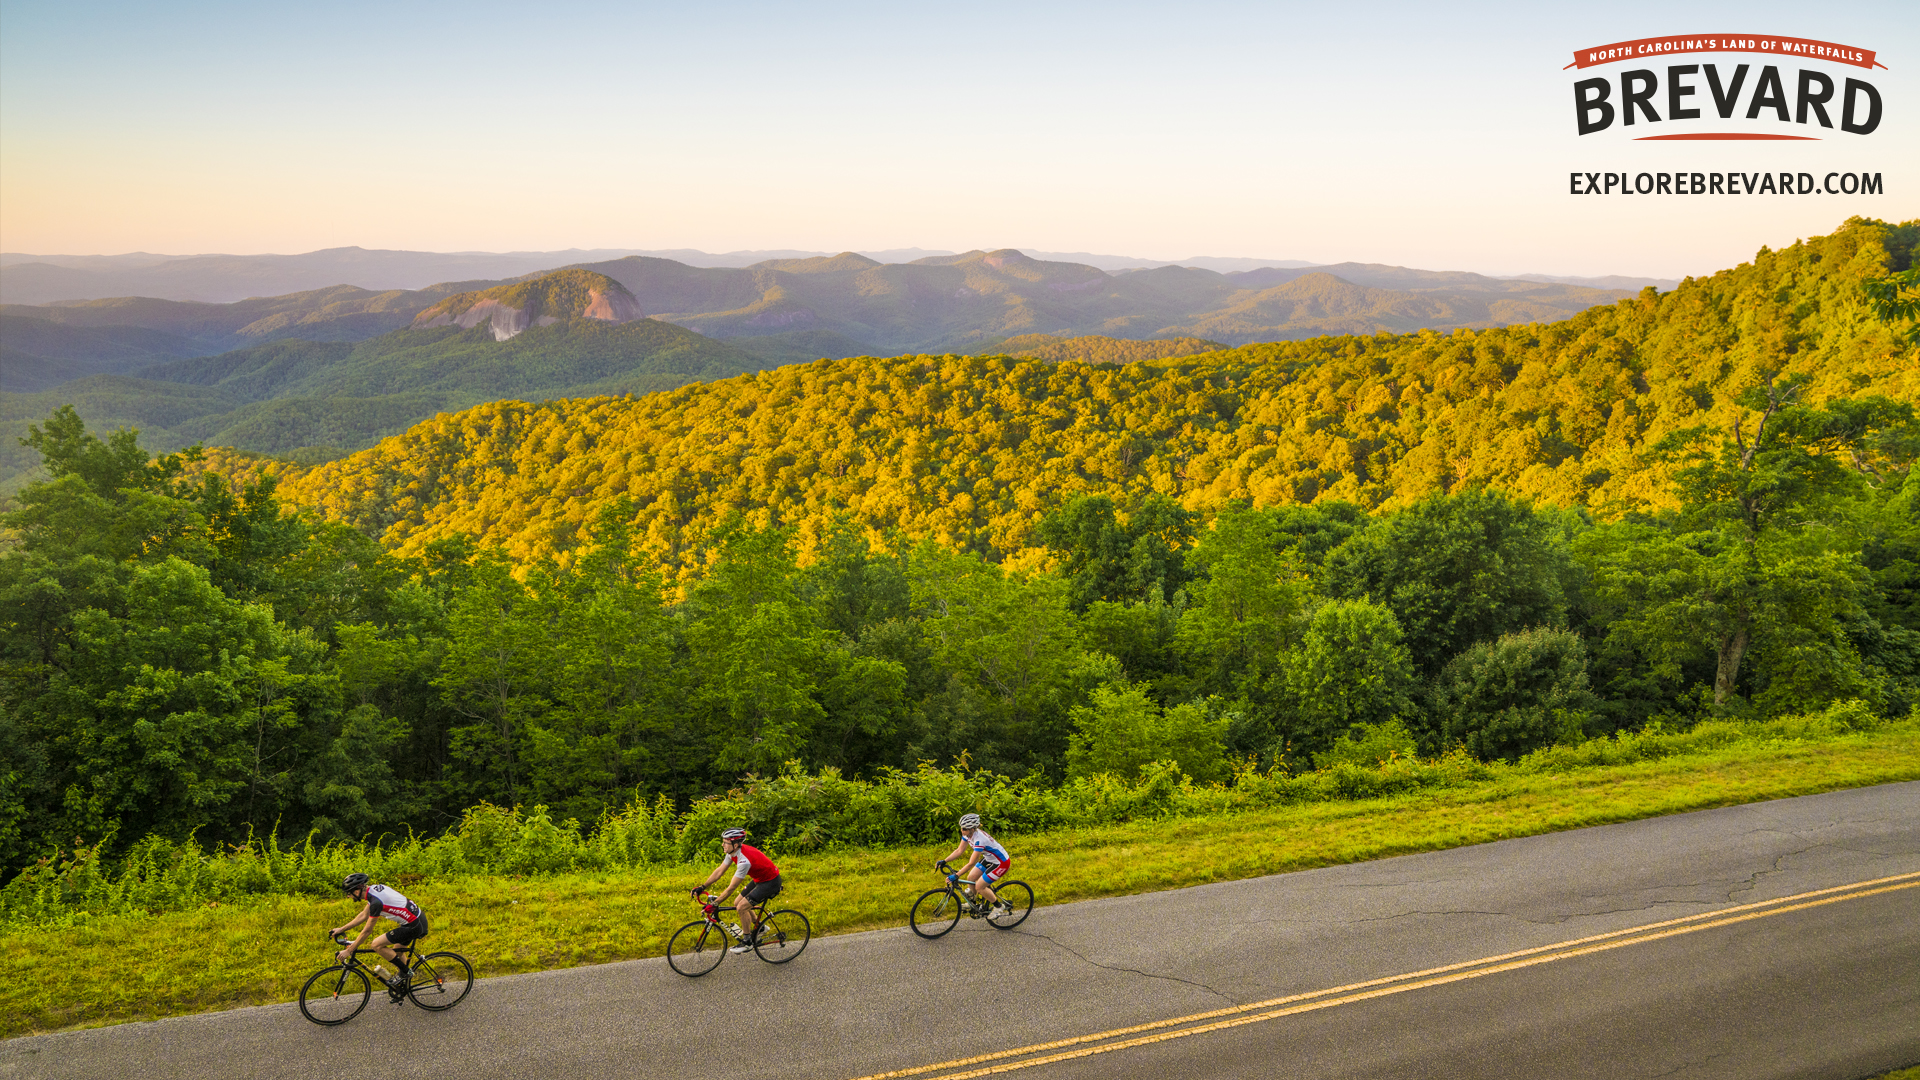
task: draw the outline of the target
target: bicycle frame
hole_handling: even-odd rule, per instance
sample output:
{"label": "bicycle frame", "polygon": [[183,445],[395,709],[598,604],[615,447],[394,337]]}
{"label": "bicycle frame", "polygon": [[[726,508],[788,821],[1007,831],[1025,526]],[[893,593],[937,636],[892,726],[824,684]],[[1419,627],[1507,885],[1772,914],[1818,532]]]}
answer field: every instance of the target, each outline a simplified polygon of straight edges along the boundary
{"label": "bicycle frame", "polygon": [[[736,921],[732,923],[723,921],[720,904],[713,893],[705,893],[702,908],[704,918],[709,925],[720,929],[737,942],[743,944],[747,943],[748,939],[743,931],[738,927],[737,909],[733,909],[736,913]],[[763,900],[753,905],[750,909],[754,914],[756,933],[764,925],[768,900]]]}
{"label": "bicycle frame", "polygon": [[[391,946],[396,955],[392,962],[398,963],[405,957],[408,973],[407,993],[411,993],[418,970],[419,955],[415,941],[402,945]],[[360,957],[364,954],[379,956],[378,950],[370,947],[355,948],[345,967],[358,968],[379,985],[392,992],[391,984],[377,973],[376,966],[361,962]],[[343,935],[333,937],[334,942],[344,948],[347,944]]]}
{"label": "bicycle frame", "polygon": [[[940,860],[937,864],[949,877],[946,883],[947,891],[954,896],[964,912],[970,914],[975,906],[986,907],[990,902],[976,895],[973,890],[973,882],[945,860]],[[981,886],[990,890],[992,886],[983,882]]]}

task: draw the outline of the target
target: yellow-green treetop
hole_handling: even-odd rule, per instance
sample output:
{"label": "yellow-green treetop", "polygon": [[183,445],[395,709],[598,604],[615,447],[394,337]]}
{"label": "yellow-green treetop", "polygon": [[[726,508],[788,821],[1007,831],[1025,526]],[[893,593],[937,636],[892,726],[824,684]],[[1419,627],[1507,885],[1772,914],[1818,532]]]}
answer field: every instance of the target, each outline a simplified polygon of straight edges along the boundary
{"label": "yellow-green treetop", "polygon": [[1704,423],[1729,430],[1741,413],[1735,396],[1775,373],[1809,375],[1809,400],[1875,394],[1920,401],[1920,365],[1901,328],[1874,318],[1862,286],[1907,259],[1917,228],[1853,219],[1831,235],[1760,253],[1750,263],[1553,322],[1476,331],[1312,338],[1116,366],[955,355],[823,360],[635,398],[591,398],[533,404],[505,401],[438,417],[353,456],[316,467],[281,466],[284,496],[367,529],[404,554],[456,532],[499,545],[518,561],[567,556],[601,505],[630,498],[639,542],[672,573],[690,574],[689,553],[711,528],[735,514],[799,526],[804,539],[843,515],[877,534],[893,530],[1006,559],[1032,558],[1034,522],[1076,494],[1097,491],[1128,500],[1159,491],[1203,512],[1243,499],[1260,506],[1339,498],[1377,509],[1402,506],[1430,492],[1483,485],[1540,502],[1588,507],[1601,516],[1664,505],[1670,485],[1647,451],[1670,430]]}

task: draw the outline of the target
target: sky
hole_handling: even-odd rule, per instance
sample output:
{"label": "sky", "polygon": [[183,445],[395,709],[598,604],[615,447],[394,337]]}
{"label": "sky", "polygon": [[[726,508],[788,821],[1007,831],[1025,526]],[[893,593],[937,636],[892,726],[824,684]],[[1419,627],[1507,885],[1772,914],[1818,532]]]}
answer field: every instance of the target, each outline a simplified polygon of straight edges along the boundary
{"label": "sky", "polygon": [[[1920,3],[1633,3],[1584,4],[978,3],[964,5],[580,2],[561,7],[476,3],[142,3],[0,0],[0,250],[49,254],[298,252],[340,246],[421,250],[1022,248],[1177,259],[1201,255],[1379,263],[1483,272],[1677,277],[1711,272],[1859,216],[1920,218]],[[1693,33],[1794,35],[1876,50],[1886,71],[1782,58],[1780,65],[1870,80],[1886,102],[1878,131],[1798,142],[1634,142],[1635,128],[1576,134],[1572,83],[1633,65],[1562,71],[1576,49],[1627,39]],[[1608,197],[1569,194],[1572,170],[1879,172],[1887,190],[1879,195]]]}

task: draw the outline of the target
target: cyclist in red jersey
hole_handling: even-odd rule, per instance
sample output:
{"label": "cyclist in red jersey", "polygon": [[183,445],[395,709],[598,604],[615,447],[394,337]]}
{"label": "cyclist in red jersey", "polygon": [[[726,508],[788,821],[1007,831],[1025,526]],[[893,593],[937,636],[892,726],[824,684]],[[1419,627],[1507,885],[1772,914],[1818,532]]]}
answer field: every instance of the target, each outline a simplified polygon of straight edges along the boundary
{"label": "cyclist in red jersey", "polygon": [[751,951],[757,928],[753,913],[753,906],[778,894],[783,886],[777,866],[759,850],[745,843],[746,831],[740,828],[729,828],[720,834],[723,851],[723,860],[703,883],[690,890],[696,901],[702,892],[719,880],[729,866],[734,867],[733,878],[724,892],[717,897],[717,903],[725,903],[744,882],[748,884],[733,901],[746,942],[733,947],[731,951],[737,953]]}

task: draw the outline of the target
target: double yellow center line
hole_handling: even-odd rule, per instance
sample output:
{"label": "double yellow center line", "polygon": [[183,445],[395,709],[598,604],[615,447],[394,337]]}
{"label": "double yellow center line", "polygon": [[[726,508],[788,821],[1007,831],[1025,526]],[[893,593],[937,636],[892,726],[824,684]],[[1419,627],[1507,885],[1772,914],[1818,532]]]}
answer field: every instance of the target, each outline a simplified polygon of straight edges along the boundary
{"label": "double yellow center line", "polygon": [[1171,1040],[1494,974],[1758,919],[1920,886],[1920,871],[1783,897],[1404,974],[954,1060],[865,1076],[857,1080],[879,1080],[923,1076],[933,1080],[963,1080]]}

